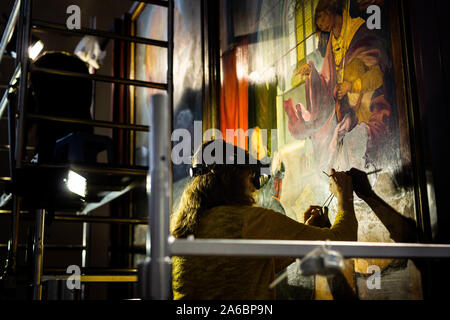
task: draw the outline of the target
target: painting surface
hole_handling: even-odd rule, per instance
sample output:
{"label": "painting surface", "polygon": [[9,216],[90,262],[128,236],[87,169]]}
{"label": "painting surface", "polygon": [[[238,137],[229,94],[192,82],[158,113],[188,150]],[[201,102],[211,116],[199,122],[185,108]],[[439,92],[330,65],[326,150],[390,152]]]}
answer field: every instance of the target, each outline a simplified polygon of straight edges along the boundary
{"label": "painting surface", "polygon": [[[174,116],[173,129],[182,128],[188,130],[193,137],[194,121],[201,121],[202,85],[203,78],[202,71],[200,0],[192,1],[175,1],[173,77],[174,89]],[[135,62],[137,79],[160,83],[167,83],[167,49],[159,47],[138,44],[136,48]],[[136,28],[137,36],[151,39],[167,41],[167,8],[150,5],[146,5],[136,22]],[[137,123],[146,125],[150,125],[149,113],[151,96],[160,93],[164,93],[164,91],[148,88],[136,88],[136,111]],[[186,177],[188,173],[187,165],[177,165],[173,167],[174,182]],[[137,136],[136,145],[138,149],[148,148],[148,133],[142,133]]]}
{"label": "painting surface", "polygon": [[[251,128],[268,129],[266,152],[283,172],[272,180],[272,184],[260,193],[260,204],[274,209],[302,223],[303,213],[310,205],[324,205],[330,194],[328,173],[331,168],[342,171],[356,168],[372,174],[368,177],[377,194],[404,216],[415,220],[414,188],[401,177],[412,176],[406,110],[399,71],[398,58],[392,54],[399,51],[393,36],[396,26],[391,4],[386,1],[350,1],[342,7],[343,25],[341,34],[337,39],[315,27],[315,10],[319,0],[278,0],[240,1],[228,0],[221,3],[221,69],[222,73],[221,116],[221,130],[241,128],[242,123]],[[420,282],[415,268],[405,261],[354,259],[347,261],[346,275],[347,281],[359,298],[368,299],[376,297],[414,299],[421,297]],[[357,241],[392,242],[389,232],[365,203],[355,196],[355,209],[359,224]],[[326,279],[318,277],[314,281],[297,276],[292,272],[287,288],[279,290],[284,298],[304,298],[309,294],[318,299],[330,299],[329,286]],[[402,290],[394,290],[392,284],[379,291],[368,290],[364,280],[373,264],[382,270],[383,277],[403,283]],[[377,4],[381,10],[381,30],[372,30],[367,27],[367,6]],[[332,223],[337,212],[336,203],[334,198],[328,205]],[[292,286],[315,291],[292,291]],[[301,75],[304,68],[310,68],[309,76]]]}
{"label": "painting surface", "polygon": [[[173,72],[174,94],[174,110],[173,129],[185,129],[192,137],[194,133],[194,121],[202,121],[202,76],[201,33],[200,1],[196,0],[182,1],[175,0],[174,17],[174,57]],[[135,71],[136,79],[141,80],[162,83],[167,83],[167,48],[137,44],[135,58]],[[151,39],[167,41],[167,8],[150,5],[146,5],[136,21],[136,36]],[[136,124],[150,125],[150,111],[152,95],[166,92],[149,88],[136,87],[135,94]],[[187,164],[173,165],[173,193],[174,209],[188,178],[189,168]],[[148,166],[149,134],[140,132],[136,136],[137,164]],[[148,198],[144,189],[136,199],[136,216],[146,217],[148,213]],[[134,245],[145,247],[148,226],[144,225],[135,226]],[[135,266],[145,259],[145,255],[135,254]]]}

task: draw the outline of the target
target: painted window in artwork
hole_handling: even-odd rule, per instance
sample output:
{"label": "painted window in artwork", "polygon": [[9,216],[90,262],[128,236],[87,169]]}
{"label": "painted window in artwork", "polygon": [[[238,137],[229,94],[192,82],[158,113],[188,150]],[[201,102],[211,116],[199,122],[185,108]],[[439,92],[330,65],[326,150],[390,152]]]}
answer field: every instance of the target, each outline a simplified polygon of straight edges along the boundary
{"label": "painted window in artwork", "polygon": [[314,9],[318,2],[318,0],[303,0],[296,5],[296,23],[297,48],[298,62],[300,63],[305,61],[306,57],[313,53],[317,48],[317,41],[313,35],[314,31]]}
{"label": "painted window in artwork", "polygon": [[[319,0],[300,0],[295,2],[294,9],[295,13],[296,37],[297,66],[301,65],[307,62],[308,58],[317,50],[318,42],[314,34],[314,10]],[[295,76],[292,80],[292,87],[304,82],[296,77]]]}
{"label": "painted window in artwork", "polygon": [[303,6],[298,6],[296,9],[296,27],[297,49],[297,58],[299,62],[303,62],[305,59],[305,45],[303,39],[304,41],[305,35],[305,27],[304,10]]}

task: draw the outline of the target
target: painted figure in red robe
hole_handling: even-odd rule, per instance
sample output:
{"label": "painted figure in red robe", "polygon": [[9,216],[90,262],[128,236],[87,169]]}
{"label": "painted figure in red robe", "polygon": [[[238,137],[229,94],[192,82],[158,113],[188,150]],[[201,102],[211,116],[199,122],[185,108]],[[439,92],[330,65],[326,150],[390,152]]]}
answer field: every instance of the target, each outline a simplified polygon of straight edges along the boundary
{"label": "painted figure in red robe", "polygon": [[320,0],[316,8],[315,17],[316,28],[323,33],[330,33],[322,67],[320,73],[312,60],[295,70],[305,81],[306,105],[290,99],[284,102],[284,107],[289,119],[289,129],[294,138],[301,140],[311,138],[318,170],[327,172],[331,167],[337,167],[341,170],[348,170],[353,167],[367,170],[382,166],[389,147],[389,140],[392,135],[391,123],[392,119],[391,103],[386,99],[385,88],[386,71],[390,69],[390,63],[382,42],[374,31],[368,29],[364,19],[351,17],[346,8],[345,1],[339,0]]}

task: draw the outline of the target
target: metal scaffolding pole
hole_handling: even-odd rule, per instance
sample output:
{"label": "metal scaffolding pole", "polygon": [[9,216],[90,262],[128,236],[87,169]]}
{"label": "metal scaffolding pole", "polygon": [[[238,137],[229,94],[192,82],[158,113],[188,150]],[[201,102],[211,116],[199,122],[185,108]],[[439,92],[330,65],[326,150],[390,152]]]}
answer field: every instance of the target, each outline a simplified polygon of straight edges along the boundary
{"label": "metal scaffolding pole", "polygon": [[53,122],[68,123],[89,126],[101,127],[105,128],[118,129],[131,130],[148,132],[150,127],[143,125],[138,125],[115,123],[107,121],[95,120],[79,119],[59,117],[53,116],[36,114],[28,113],[28,118],[36,120],[40,120]]}
{"label": "metal scaffolding pole", "polygon": [[21,72],[19,84],[18,99],[18,103],[17,107],[19,116],[18,120],[16,150],[16,166],[20,169],[23,165],[22,160],[23,160],[25,137],[26,133],[25,131],[26,109],[26,97],[28,81],[28,73],[29,65],[28,50],[30,42],[30,29],[32,5],[31,0],[23,0],[22,3],[23,10],[19,20],[19,24],[22,30],[22,37],[17,39],[18,43],[20,40],[20,60]]}
{"label": "metal scaffolding pole", "polygon": [[42,300],[42,285],[41,280],[43,272],[43,264],[44,242],[44,238],[45,216],[45,210],[38,210],[36,213],[34,242],[33,246],[34,250],[34,270],[33,293],[33,300]]}
{"label": "metal scaffolding pole", "polygon": [[[18,91],[18,102],[17,106],[19,114],[16,142],[15,157],[15,167],[20,169],[23,165],[22,161],[24,156],[25,126],[25,102],[27,85],[28,67],[28,50],[30,39],[31,4],[31,0],[22,0],[20,7],[20,12],[18,30],[18,35],[17,42],[20,50],[18,50],[20,62],[20,69],[16,68],[15,74],[18,74],[18,70],[20,70],[20,85]],[[8,256],[8,261],[12,273],[15,273],[16,267],[16,261],[18,241],[20,216],[21,198],[17,196],[14,196],[13,207],[13,215],[11,241],[11,250]]]}
{"label": "metal scaffolding pole", "polygon": [[339,251],[345,258],[450,258],[450,245],[436,244],[396,243],[356,242],[334,241],[302,241],[280,240],[244,240],[222,239],[200,240],[172,239],[170,242],[170,252],[171,256],[228,256],[261,257],[302,257],[304,256],[319,246],[325,246],[329,249]]}
{"label": "metal scaffolding pole", "polygon": [[144,167],[111,167],[105,166],[101,167],[97,166],[87,166],[75,164],[65,165],[61,165],[44,164],[40,165],[27,165],[26,168],[65,168],[70,169],[77,172],[86,173],[98,174],[115,175],[146,176],[148,172],[148,168]]}
{"label": "metal scaffolding pole", "polygon": [[37,67],[33,66],[31,71],[63,76],[78,78],[111,83],[127,85],[157,89],[163,90],[167,90],[167,84],[137,80],[133,80],[124,78],[119,78],[110,76],[94,74],[87,74],[69,71],[46,68]]}
{"label": "metal scaffolding pole", "polygon": [[94,223],[123,224],[128,224],[132,225],[139,224],[148,224],[148,219],[130,218],[117,218],[97,216],[75,215],[55,215],[54,218],[55,221],[68,222]]}
{"label": "metal scaffolding pole", "polygon": [[[4,145],[0,145],[0,151],[9,151],[11,147],[9,144],[2,144]],[[26,149],[28,151],[33,151],[36,149],[32,146],[27,146]]]}
{"label": "metal scaffolding pole", "polygon": [[32,26],[33,30],[54,31],[69,35],[80,36],[90,35],[98,37],[113,39],[131,42],[167,48],[167,41],[156,40],[139,37],[129,36],[98,30],[94,28],[84,28],[71,30],[67,29],[66,25],[58,24],[51,22],[44,21],[40,20],[32,20]]}
{"label": "metal scaffolding pole", "polygon": [[0,43],[0,63],[1,63],[6,47],[12,37],[19,14],[21,2],[20,0],[16,0],[13,7],[11,14],[9,18],[5,29]]}
{"label": "metal scaffolding pole", "polygon": [[[134,268],[113,268],[93,267],[86,268],[81,268],[81,275],[114,275],[118,274],[127,275],[135,275],[138,270]],[[44,267],[44,274],[48,275],[51,274],[67,274],[67,267]]]}
{"label": "metal scaffolding pole", "polygon": [[11,79],[9,83],[8,88],[5,92],[0,102],[0,119],[3,115],[3,113],[6,109],[8,102],[9,87],[15,86],[17,82],[17,79],[20,77],[21,73],[20,65],[18,65],[15,70]]}
{"label": "metal scaffolding pole", "polygon": [[169,130],[169,113],[167,107],[167,95],[154,95],[151,100],[151,117],[150,146],[152,151],[150,154],[150,171],[149,219],[150,241],[150,259],[147,261],[145,274],[150,276],[150,281],[145,281],[151,286],[146,289],[145,298],[160,300],[168,299],[170,295],[171,263],[168,247],[170,207],[169,166],[171,158],[169,152],[169,140],[167,133]]}
{"label": "metal scaffolding pole", "polygon": [[139,273],[141,294],[145,299],[166,300],[171,297],[171,262],[169,250],[169,234],[170,214],[172,206],[172,177],[171,154],[171,139],[173,116],[173,82],[174,22],[174,0],[168,0],[168,48],[167,95],[160,94],[152,96],[151,105],[150,147],[149,190],[149,232],[147,242],[147,258],[145,262],[140,268]]}

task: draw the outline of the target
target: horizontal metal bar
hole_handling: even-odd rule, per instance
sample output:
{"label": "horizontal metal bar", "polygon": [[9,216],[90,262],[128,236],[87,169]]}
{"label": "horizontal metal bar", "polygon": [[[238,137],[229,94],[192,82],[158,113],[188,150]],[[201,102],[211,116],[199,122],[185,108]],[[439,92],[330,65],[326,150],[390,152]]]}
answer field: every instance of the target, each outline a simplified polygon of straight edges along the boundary
{"label": "horizontal metal bar", "polygon": [[94,120],[80,119],[68,118],[52,116],[44,115],[29,113],[27,116],[28,118],[36,120],[41,120],[55,122],[77,124],[87,126],[108,128],[129,130],[138,131],[142,131],[149,132],[149,126],[142,125],[120,124],[107,121]]}
{"label": "horizontal metal bar", "polygon": [[110,174],[122,175],[141,176],[147,176],[148,171],[148,167],[139,167],[129,168],[117,167],[113,167],[103,166],[105,167],[86,166],[75,164],[66,165],[64,166],[60,165],[42,164],[37,165],[27,165],[28,168],[32,167],[41,168],[65,168],[70,169],[79,173],[87,173]]}
{"label": "horizontal metal bar", "polygon": [[163,90],[167,90],[167,84],[163,83],[147,82],[148,81],[135,80],[120,78],[110,76],[93,74],[87,74],[62,70],[38,67],[31,65],[30,67],[32,72],[40,72],[44,73],[77,78],[88,79],[96,81],[113,83],[141,87],[145,87]]}
{"label": "horizontal metal bar", "polygon": [[0,177],[0,181],[11,181],[11,177]]}
{"label": "horizontal metal bar", "polygon": [[58,24],[50,22],[39,20],[32,20],[32,29],[36,30],[47,31],[55,31],[60,32],[66,34],[71,34],[77,36],[81,36],[90,35],[98,37],[107,38],[126,41],[131,42],[155,46],[166,48],[169,47],[167,41],[156,40],[152,39],[122,35],[105,31],[98,30],[87,28],[69,30],[66,25]]}
{"label": "horizontal metal bar", "polygon": [[[55,215],[54,218],[55,221],[63,222],[96,223],[124,224],[148,224],[148,219],[132,218],[119,218],[98,216],[76,215]],[[12,210],[0,210],[0,214],[10,215]],[[27,211],[23,211],[20,213],[30,213]]]}
{"label": "horizontal metal bar", "polygon": [[[80,275],[80,282],[96,282],[94,283],[106,282],[110,283],[117,282],[137,282],[138,280],[137,275]],[[67,280],[72,275],[60,275],[56,276],[52,275],[44,275],[41,279],[42,282],[54,280]]]}
{"label": "horizontal metal bar", "polygon": [[[6,150],[7,152],[10,148],[10,145],[4,144],[2,145],[0,145],[0,150],[4,151]],[[35,149],[35,147],[31,146],[27,146],[26,149],[28,151],[34,151]]]}
{"label": "horizontal metal bar", "polygon": [[[0,214],[9,215],[13,212],[10,210],[0,209]],[[20,211],[20,214],[30,214],[30,212],[28,211]]]}
{"label": "horizontal metal bar", "polygon": [[303,257],[317,247],[325,245],[332,250],[336,250],[342,254],[345,258],[450,258],[450,245],[426,244],[392,243],[360,242],[346,242],[336,241],[332,242],[320,241],[290,241],[268,240],[231,240],[227,239],[213,240],[192,240],[180,239],[174,240],[172,237],[169,241],[170,251],[172,256],[235,256],[258,257]]}
{"label": "horizontal metal bar", "polygon": [[127,276],[121,275],[106,275],[102,276],[98,275],[89,275],[91,276],[86,275],[82,275],[80,278],[81,283],[82,282],[133,282],[137,282],[139,278],[135,275],[125,275]]}
{"label": "horizontal metal bar", "polygon": [[148,169],[143,169],[121,168],[111,168],[107,167],[103,168],[98,168],[86,167],[78,166],[75,165],[70,167],[75,171],[90,173],[109,174],[129,175],[138,176],[147,176],[148,172]]}
{"label": "horizontal metal bar", "polygon": [[[46,244],[45,247],[46,251],[47,249],[54,250],[83,250],[88,248],[86,246],[78,245],[62,245],[50,244]],[[2,244],[4,243],[0,244],[0,249],[6,249],[8,246],[8,244]],[[18,247],[19,249],[23,249],[27,247],[27,245],[23,244],[19,244]]]}
{"label": "horizontal metal bar", "polygon": [[[92,267],[88,268],[81,268],[81,273],[84,275],[109,275],[113,274],[126,275],[135,275],[139,271],[135,268],[114,268]],[[67,274],[67,267],[44,267],[44,274]]]}
{"label": "horizontal metal bar", "polygon": [[16,0],[10,15],[6,26],[4,30],[0,44],[0,64],[3,58],[4,52],[13,34],[19,15],[21,0]]}
{"label": "horizontal metal bar", "polygon": [[[25,210],[21,210],[20,212],[21,216],[23,214],[24,216],[22,217],[27,218],[31,218],[34,216],[34,212],[33,211]],[[9,215],[13,212],[12,211],[8,209],[0,209],[0,214]],[[59,209],[55,212],[63,213],[61,212],[73,212],[73,210],[67,209],[65,210]]]}
{"label": "horizontal metal bar", "polygon": [[62,222],[70,222],[103,223],[128,224],[148,224],[148,219],[128,218],[122,218],[102,217],[98,216],[94,217],[92,216],[76,215],[55,215],[54,220]]}

